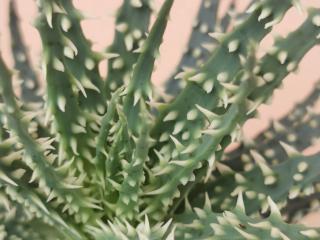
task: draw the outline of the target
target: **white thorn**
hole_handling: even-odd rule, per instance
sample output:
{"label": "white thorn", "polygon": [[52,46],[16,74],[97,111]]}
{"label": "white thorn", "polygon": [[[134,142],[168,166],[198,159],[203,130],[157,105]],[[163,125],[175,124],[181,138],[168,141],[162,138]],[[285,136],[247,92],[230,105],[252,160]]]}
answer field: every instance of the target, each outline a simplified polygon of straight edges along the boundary
{"label": "white thorn", "polygon": [[84,76],[81,80],[81,82],[84,88],[90,89],[95,91],[99,93],[100,93],[100,92],[99,88],[92,83],[91,80]]}
{"label": "white thorn", "polygon": [[70,141],[70,145],[72,150],[75,155],[78,155],[77,146],[77,140],[75,138],[71,138]]}
{"label": "white thorn", "polygon": [[257,10],[261,5],[261,3],[260,2],[256,2],[254,3],[248,8],[246,12],[249,13],[251,13]]}
{"label": "white thorn", "polygon": [[302,5],[300,0],[292,0],[292,3],[296,9],[297,9],[299,13],[303,13],[305,10]]}
{"label": "white thorn", "polygon": [[280,143],[283,148],[286,152],[289,157],[293,157],[300,156],[302,155],[293,147],[281,141],[280,142]]}
{"label": "white thorn", "polygon": [[196,104],[197,109],[211,122],[215,119],[219,117],[218,115],[210,111],[205,108],[201,107],[200,105]]}
{"label": "white thorn", "polygon": [[247,61],[246,57],[241,54],[239,56],[240,63],[242,66],[246,66],[245,65]]}
{"label": "white thorn", "polygon": [[47,4],[44,8],[45,14],[46,19],[48,24],[50,28],[53,28],[52,21],[52,10],[51,6]]}
{"label": "white thorn", "polygon": [[108,52],[104,54],[103,55],[107,60],[115,58],[121,56],[117,53],[112,53]]}
{"label": "white thorn", "polygon": [[257,236],[254,235],[246,232],[238,227],[234,227],[245,239],[250,240],[258,240]]}
{"label": "white thorn", "polygon": [[242,211],[243,212],[245,212],[245,207],[243,197],[243,193],[241,192],[239,192],[237,199],[236,207]]}
{"label": "white thorn", "polygon": [[205,43],[201,45],[203,48],[210,52],[212,52],[216,47],[216,45],[212,43]]}
{"label": "white thorn", "polygon": [[181,150],[186,148],[181,144],[181,142],[174,137],[175,136],[170,135],[171,140],[173,141],[178,150]]}
{"label": "white thorn", "polygon": [[53,61],[53,68],[58,71],[63,72],[65,71],[64,65],[58,58],[54,58]]}
{"label": "white thorn", "polygon": [[288,57],[288,53],[285,51],[281,51],[280,53],[279,51],[277,58],[278,56],[278,60],[279,60],[281,64],[284,64]]}
{"label": "white thorn", "polygon": [[0,179],[1,179],[6,182],[14,186],[18,186],[15,182],[4,173],[1,171],[0,172]]}
{"label": "white thorn", "polygon": [[186,74],[183,70],[182,72],[179,73],[174,76],[174,79],[183,79]]}
{"label": "white thorn", "polygon": [[270,16],[272,12],[272,9],[270,8],[266,8],[262,9],[261,13],[258,18],[258,21],[260,21]]}
{"label": "white thorn", "polygon": [[270,207],[271,214],[278,215],[276,216],[281,216],[280,210],[278,208],[276,204],[271,198],[269,195],[267,198],[268,203]]}
{"label": "white thorn", "polygon": [[177,122],[174,127],[173,133],[171,134],[175,135],[181,132],[184,126],[184,122]]}
{"label": "white thorn", "polygon": [[189,81],[199,82],[197,83],[204,81],[206,77],[206,74],[204,73],[199,73],[189,78]]}
{"label": "white thorn", "polygon": [[134,99],[133,106],[137,106],[136,105],[139,101],[141,98],[141,92],[140,91],[136,91],[134,94]]}
{"label": "white thorn", "polygon": [[235,173],[234,177],[236,182],[239,184],[241,184],[247,182],[246,178],[241,174],[239,173]]}
{"label": "white thorn", "polygon": [[63,50],[63,52],[64,56],[65,56],[71,59],[74,59],[75,54],[72,48],[68,46],[65,46]]}
{"label": "white thorn", "polygon": [[215,39],[219,42],[222,42],[225,36],[225,34],[223,33],[215,32],[213,33],[209,33],[209,36]]}
{"label": "white thorn", "polygon": [[307,229],[309,230],[304,230],[300,231],[301,234],[310,238],[315,238],[319,237],[319,234],[316,230],[312,229]]}

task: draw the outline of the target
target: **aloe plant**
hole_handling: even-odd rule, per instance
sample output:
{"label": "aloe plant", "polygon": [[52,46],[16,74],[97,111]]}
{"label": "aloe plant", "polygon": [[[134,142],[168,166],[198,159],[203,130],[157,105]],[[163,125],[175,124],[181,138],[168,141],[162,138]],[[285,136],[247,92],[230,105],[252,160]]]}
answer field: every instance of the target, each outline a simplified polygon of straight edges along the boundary
{"label": "aloe plant", "polygon": [[[219,0],[203,0],[189,43],[188,51],[177,68],[176,76],[169,79],[167,86],[172,98],[164,98],[158,94],[150,80],[169,18],[174,0],[164,1],[154,23],[148,27],[153,8],[149,0],[124,0],[116,18],[115,40],[104,52],[94,52],[80,25],[83,15],[74,6],[71,0],[38,0],[38,15],[35,24],[42,41],[42,79],[45,83],[45,90],[41,90],[39,77],[31,67],[26,46],[21,36],[14,1],[10,5],[10,31],[12,38],[12,51],[17,73],[7,67],[4,59],[0,57],[0,127],[0,239],[7,239],[254,239],[319,239],[320,230],[288,222],[281,215],[282,210],[287,216],[300,209],[292,209],[292,199],[299,198],[309,201],[310,195],[319,194],[319,154],[307,157],[300,152],[313,143],[317,136],[318,114],[311,111],[320,89],[315,89],[313,94],[265,134],[258,137],[232,153],[225,153],[225,148],[233,142],[241,141],[241,127],[249,119],[255,116],[259,105],[269,100],[275,90],[289,73],[295,71],[304,55],[314,46],[320,43],[320,9],[309,9],[304,23],[286,37],[277,39],[270,51],[260,58],[256,54],[261,41],[293,6],[301,8],[298,0],[274,0],[252,1],[246,13],[239,13],[238,25],[232,26],[229,14],[220,19],[216,16],[219,6]],[[106,80],[99,74],[98,64],[106,57],[108,61],[108,74]],[[21,80],[21,94],[17,95],[12,82],[13,74],[18,74]],[[300,135],[305,141],[297,141]]]}

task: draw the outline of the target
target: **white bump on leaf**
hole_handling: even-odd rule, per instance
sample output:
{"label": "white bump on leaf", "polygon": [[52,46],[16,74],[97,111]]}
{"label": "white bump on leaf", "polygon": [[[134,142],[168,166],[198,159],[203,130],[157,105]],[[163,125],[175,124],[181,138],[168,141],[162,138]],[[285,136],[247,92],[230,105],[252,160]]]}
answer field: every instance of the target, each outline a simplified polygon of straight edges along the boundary
{"label": "white bump on leaf", "polygon": [[235,180],[238,184],[241,184],[247,182],[246,178],[241,174],[240,173],[236,173],[234,176]]}
{"label": "white bump on leaf", "polygon": [[299,196],[300,192],[300,190],[299,186],[293,186],[290,190],[288,196],[289,199],[294,199]]}
{"label": "white bump on leaf", "polygon": [[112,64],[112,68],[115,69],[122,69],[124,67],[124,63],[123,58],[122,60],[119,56],[119,58],[115,59],[113,63]]}
{"label": "white bump on leaf", "polygon": [[178,112],[176,111],[172,111],[170,112],[165,116],[163,120],[164,122],[169,121],[175,120],[178,116]]}
{"label": "white bump on leaf", "polygon": [[229,76],[227,72],[222,72],[217,75],[217,80],[223,82],[227,81]]}
{"label": "white bump on leaf", "polygon": [[130,2],[131,6],[136,7],[134,8],[139,8],[143,6],[142,2],[140,1],[142,0],[131,0]]}
{"label": "white bump on leaf", "polygon": [[195,109],[190,110],[187,114],[187,120],[191,121],[196,119],[198,114],[198,111]]}
{"label": "white bump on leaf", "polygon": [[129,34],[127,34],[124,39],[125,43],[125,44],[127,51],[131,51],[133,48],[134,41],[133,37]]}
{"label": "white bump on leaf", "polygon": [[238,40],[235,40],[231,41],[228,45],[228,49],[230,53],[237,51],[239,47],[240,43],[240,41]]}
{"label": "white bump on leaf", "polygon": [[65,112],[66,100],[67,99],[63,96],[58,96],[57,103],[59,109],[63,112]]}
{"label": "white bump on leaf", "polygon": [[143,34],[142,33],[139,29],[134,29],[136,30],[133,30],[132,34],[135,39],[140,39],[141,38]]}
{"label": "white bump on leaf", "polygon": [[213,89],[214,85],[214,81],[211,79],[208,80],[204,82],[206,83],[203,84],[203,89],[207,92],[205,93],[210,93]]}
{"label": "white bump on leaf", "polygon": [[122,33],[127,31],[128,29],[128,24],[123,22],[124,23],[121,23],[117,24],[115,28],[116,28],[117,31],[122,32]]}
{"label": "white bump on leaf", "polygon": [[297,173],[293,175],[293,179],[297,182],[302,181],[304,177],[302,174],[298,173]]}
{"label": "white bump on leaf", "polygon": [[268,175],[270,176],[266,176],[264,180],[264,184],[268,186],[272,185],[276,183],[277,179],[274,175]]}
{"label": "white bump on leaf", "polygon": [[312,18],[312,22],[315,26],[320,27],[320,15],[317,15]]}
{"label": "white bump on leaf", "polygon": [[294,70],[298,67],[297,66],[296,62],[290,62],[289,64],[288,62],[287,68],[286,68],[288,72],[289,72],[296,71]]}
{"label": "white bump on leaf", "polygon": [[95,64],[94,60],[90,58],[86,58],[85,61],[85,65],[88,70],[92,70],[95,66]]}
{"label": "white bump on leaf", "polygon": [[302,162],[300,162],[297,167],[298,171],[301,173],[305,172],[308,168],[308,163],[304,161]]}
{"label": "white bump on leaf", "polygon": [[71,21],[65,16],[64,15],[61,19],[61,27],[64,32],[68,32],[72,25]]}
{"label": "white bump on leaf", "polygon": [[199,29],[201,33],[206,34],[204,33],[208,33],[209,29],[209,28],[208,24],[204,23],[203,22],[200,26],[200,29]]}
{"label": "white bump on leaf", "polygon": [[263,78],[266,82],[270,82],[274,80],[275,78],[275,74],[271,72],[267,72],[269,73],[265,73],[263,76]]}

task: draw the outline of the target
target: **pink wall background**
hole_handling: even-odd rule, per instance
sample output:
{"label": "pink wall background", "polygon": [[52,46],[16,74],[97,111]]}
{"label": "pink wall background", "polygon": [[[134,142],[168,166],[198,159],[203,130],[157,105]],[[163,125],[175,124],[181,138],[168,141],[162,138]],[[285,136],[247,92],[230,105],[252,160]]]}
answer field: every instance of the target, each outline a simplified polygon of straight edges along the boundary
{"label": "pink wall background", "polygon": [[[271,105],[264,105],[259,108],[260,118],[251,120],[246,123],[244,129],[245,136],[250,137],[254,136],[268,126],[270,120],[279,118],[289,112],[297,102],[301,101],[312,91],[313,85],[320,77],[319,65],[320,61],[320,47],[315,47],[311,52],[306,55],[302,62],[298,74],[292,74],[286,78],[282,89],[276,91]],[[192,23],[197,13],[198,8],[200,4],[201,0],[176,0],[173,7],[170,20],[165,34],[164,41],[160,50],[161,56],[156,65],[157,69],[153,75],[153,82],[160,88],[177,64],[186,45],[191,28]],[[93,41],[95,50],[101,51],[113,41],[114,19],[115,10],[121,5],[122,0],[74,0],[75,5],[84,12],[88,18],[82,23],[87,37]],[[40,51],[41,45],[38,33],[32,25],[33,20],[36,15],[36,8],[34,0],[17,0],[18,12],[22,22],[23,35],[29,47],[33,64],[38,70],[40,65]],[[301,24],[307,15],[299,13],[296,9],[290,9],[282,23],[276,26],[272,34],[263,41],[261,45],[261,53],[268,49],[272,42],[273,37],[277,35],[285,36],[289,32],[295,29]],[[8,6],[9,0],[0,0],[0,49],[7,63],[12,66],[12,59],[9,53],[10,47],[8,25]],[[302,0],[305,7],[320,7],[320,2],[317,0]],[[306,219],[307,223],[320,226],[315,220],[320,221],[320,216],[314,214]],[[238,0],[238,9],[243,10],[249,1],[247,0]],[[231,0],[223,0],[220,15],[224,12]],[[158,10],[164,0],[156,0],[155,5]],[[305,153],[310,154],[320,149],[320,147],[310,149]],[[106,72],[105,68],[106,64],[103,63],[101,69],[102,75]]]}

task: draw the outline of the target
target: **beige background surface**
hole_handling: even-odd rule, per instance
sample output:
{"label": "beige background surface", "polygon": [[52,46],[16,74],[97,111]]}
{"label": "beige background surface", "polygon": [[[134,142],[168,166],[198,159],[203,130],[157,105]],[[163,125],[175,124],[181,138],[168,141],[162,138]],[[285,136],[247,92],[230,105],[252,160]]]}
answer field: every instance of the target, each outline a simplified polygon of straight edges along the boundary
{"label": "beige background surface", "polygon": [[[319,67],[320,59],[320,47],[315,47],[310,53],[306,55],[297,74],[292,74],[284,80],[284,87],[280,90],[276,90],[272,104],[268,106],[264,105],[259,108],[260,115],[260,119],[252,119],[245,124],[244,130],[246,137],[252,137],[267,127],[270,120],[278,118],[284,115],[291,110],[294,104],[304,99],[312,90],[314,82],[320,78],[320,71]],[[176,0],[174,4],[169,24],[164,38],[164,42],[160,50],[161,56],[157,63],[157,69],[153,75],[153,81],[159,88],[174,69],[179,60],[186,45],[191,28],[192,23],[196,15],[200,0]],[[113,38],[114,16],[115,11],[121,4],[122,0],[74,0],[75,5],[85,13],[87,19],[82,23],[87,37],[94,42],[94,49],[100,51],[110,44]],[[21,17],[23,34],[29,47],[32,57],[32,63],[39,70],[40,42],[39,36],[32,24],[33,20],[36,15],[36,8],[34,0],[17,0],[18,4],[18,11]],[[262,54],[272,43],[273,37],[277,35],[284,35],[298,27],[301,22],[306,18],[305,14],[299,13],[296,9],[292,9],[288,13],[282,23],[275,27],[271,35],[262,42],[261,47]],[[6,62],[12,65],[12,59],[9,53],[10,45],[8,31],[8,4],[9,0],[0,0],[0,48],[5,58]],[[311,224],[320,226],[320,219],[319,215],[312,214],[306,221]],[[302,0],[305,7],[320,7],[320,2],[317,0]],[[244,9],[249,0],[238,0],[238,9]],[[229,0],[222,0],[222,9],[220,14],[222,14],[230,2]],[[318,151],[320,148],[312,148],[305,153],[309,154]],[[164,0],[155,0],[157,10]],[[102,62],[101,69],[102,75],[106,72],[105,68],[106,64]]]}

